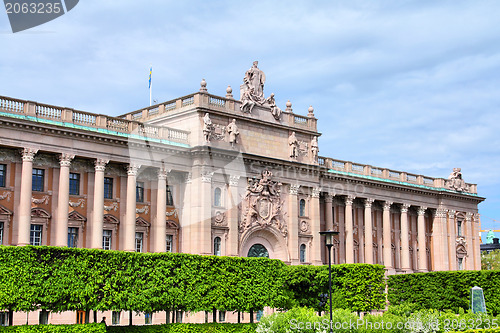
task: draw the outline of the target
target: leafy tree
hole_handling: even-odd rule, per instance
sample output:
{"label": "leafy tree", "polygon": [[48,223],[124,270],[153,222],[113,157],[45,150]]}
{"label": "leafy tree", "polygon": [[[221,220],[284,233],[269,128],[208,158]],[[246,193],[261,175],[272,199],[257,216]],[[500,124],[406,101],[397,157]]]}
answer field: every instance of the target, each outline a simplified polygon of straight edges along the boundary
{"label": "leafy tree", "polygon": [[481,269],[484,270],[500,270],[500,249],[495,249],[497,250],[494,250],[489,253],[481,252]]}

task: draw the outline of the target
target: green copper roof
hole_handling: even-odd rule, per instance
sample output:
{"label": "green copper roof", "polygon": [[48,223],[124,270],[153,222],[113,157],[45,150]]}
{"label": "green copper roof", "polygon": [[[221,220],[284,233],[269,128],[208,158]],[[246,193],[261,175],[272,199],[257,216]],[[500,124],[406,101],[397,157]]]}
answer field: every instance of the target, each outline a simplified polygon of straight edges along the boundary
{"label": "green copper roof", "polygon": [[13,114],[12,113],[0,112],[0,115],[3,116],[14,118],[27,120],[35,122],[48,124],[65,127],[100,133],[105,134],[112,135],[134,139],[143,140],[165,144],[180,147],[188,148],[191,147],[187,144],[162,139],[154,138],[147,137],[135,134],[124,133],[102,128],[98,128],[81,125],[70,123],[51,120],[30,116]]}
{"label": "green copper roof", "polygon": [[360,178],[378,181],[395,184],[419,188],[436,191],[451,192],[449,193],[462,194],[472,196],[478,196],[477,194],[464,192],[460,192],[444,188],[440,188],[423,185],[400,181],[382,178],[372,176],[356,174],[356,173],[340,171],[332,169],[329,169],[328,172],[338,174]]}

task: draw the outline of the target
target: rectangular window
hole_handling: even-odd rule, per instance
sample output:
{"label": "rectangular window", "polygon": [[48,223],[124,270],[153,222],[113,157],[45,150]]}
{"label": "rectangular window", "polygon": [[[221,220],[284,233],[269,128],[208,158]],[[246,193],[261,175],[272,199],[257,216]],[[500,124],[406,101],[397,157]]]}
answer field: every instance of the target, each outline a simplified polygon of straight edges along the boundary
{"label": "rectangular window", "polygon": [[462,221],[458,220],[460,221],[457,221],[457,236],[462,236]]}
{"label": "rectangular window", "polygon": [[463,258],[458,258],[458,270],[463,270]]}
{"label": "rectangular window", "polygon": [[5,187],[6,185],[6,165],[4,164],[0,164],[0,187]]}
{"label": "rectangular window", "polygon": [[112,232],[111,230],[103,230],[103,249],[106,250],[111,250]]}
{"label": "rectangular window", "polygon": [[112,314],[112,325],[120,325],[120,314],[122,314],[118,311],[113,311]]}
{"label": "rectangular window", "polygon": [[9,314],[6,310],[5,312],[0,312],[0,326],[9,326]]}
{"label": "rectangular window", "polygon": [[137,182],[136,185],[136,202],[140,202],[140,203],[144,202],[144,183],[142,182]]}
{"label": "rectangular window", "polygon": [[3,245],[3,241],[4,227],[4,223],[2,222],[0,222],[0,245]]}
{"label": "rectangular window", "polygon": [[166,198],[167,206],[174,206],[173,193],[172,187],[168,185],[167,186]]}
{"label": "rectangular window", "polygon": [[44,192],[44,169],[41,169],[33,168],[32,173],[32,191]]}
{"label": "rectangular window", "polygon": [[30,245],[37,246],[43,245],[42,244],[42,225],[39,225],[31,224],[30,233]]}
{"label": "rectangular window", "polygon": [[104,180],[104,198],[107,199],[112,199],[113,197],[113,178],[107,177],[105,177]]}
{"label": "rectangular window", "polygon": [[145,313],[145,324],[148,325],[152,324],[152,313]]}
{"label": "rectangular window", "polygon": [[68,230],[68,247],[73,248],[77,248],[78,246],[78,228],[74,227],[69,227]]}
{"label": "rectangular window", "polygon": [[80,174],[76,173],[70,173],[69,178],[69,194],[72,195],[80,195]]}
{"label": "rectangular window", "polygon": [[219,311],[219,322],[225,322],[226,314],[226,312],[224,311]]}
{"label": "rectangular window", "polygon": [[135,240],[136,252],[143,252],[143,238],[144,234],[141,232],[136,232],[135,235]]}
{"label": "rectangular window", "polygon": [[173,246],[173,235],[171,235],[167,234],[166,237],[166,252],[172,252]]}
{"label": "rectangular window", "polygon": [[49,316],[49,312],[46,310],[41,310],[39,313],[39,325],[47,325],[48,323]]}

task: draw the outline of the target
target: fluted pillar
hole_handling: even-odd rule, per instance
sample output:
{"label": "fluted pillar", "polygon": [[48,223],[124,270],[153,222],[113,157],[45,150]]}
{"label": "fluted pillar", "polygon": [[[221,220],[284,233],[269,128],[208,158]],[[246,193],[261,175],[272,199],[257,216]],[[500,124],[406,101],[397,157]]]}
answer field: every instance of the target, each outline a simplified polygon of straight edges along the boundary
{"label": "fluted pillar", "polygon": [[470,270],[474,270],[474,256],[473,243],[473,239],[472,226],[473,228],[472,218],[473,214],[469,212],[466,213],[465,224],[465,231],[466,243],[467,257],[466,262],[465,269]]}
{"label": "fluted pillar", "polygon": [[383,208],[383,252],[384,264],[387,270],[393,270],[392,259],[391,234],[390,211],[391,206],[393,202],[385,201]]}
{"label": "fluted pillar", "polygon": [[427,272],[428,270],[427,256],[426,247],[426,237],[425,218],[425,214],[427,207],[420,207],[418,210],[417,232],[418,236],[418,270],[421,272]]}
{"label": "fluted pillar", "polygon": [[93,213],[92,228],[92,238],[91,247],[97,249],[102,249],[103,241],[103,227],[104,205],[104,177],[105,167],[109,160],[97,159],[95,162],[95,170],[94,193]]}
{"label": "fluted pillar", "polygon": [[402,204],[401,207],[401,269],[406,272],[411,270],[410,262],[409,243],[409,231],[408,214],[408,210],[410,206],[409,204]]}
{"label": "fluted pillar", "polygon": [[288,202],[289,200],[289,232],[290,240],[289,244],[290,254],[290,259],[292,264],[299,264],[299,248],[298,235],[299,231],[298,214],[298,191],[301,185],[295,184],[290,184]]}
{"label": "fluted pillar", "polygon": [[156,220],[152,234],[154,238],[154,252],[166,252],[166,203],[167,171],[162,168],[158,170],[157,205]]}
{"label": "fluted pillar", "polygon": [[23,164],[22,162],[21,188],[19,210],[19,217],[18,245],[29,245],[30,243],[31,208],[32,188],[32,169],[34,157],[38,150],[33,148],[24,148],[22,155]]}
{"label": "fluted pillar", "polygon": [[194,207],[192,204],[192,174],[187,172],[184,176],[184,197],[181,202],[182,206],[182,212],[180,221],[182,242],[181,241],[182,246],[180,250],[183,253],[190,253],[194,254],[192,248],[192,244],[194,244],[193,221],[196,215],[195,212],[193,218],[193,213]]}
{"label": "fluted pillar", "polygon": [[136,182],[137,172],[140,166],[131,164],[127,167],[127,171],[128,179],[127,177],[126,204],[125,229],[124,232],[124,251],[128,251],[131,252],[135,251],[135,244],[136,222]]}
{"label": "fluted pillar", "polygon": [[71,161],[72,161],[75,155],[64,153],[60,155],[60,172],[59,179],[58,202],[56,225],[56,235],[55,246],[68,246],[68,224],[69,202],[69,178]]}
{"label": "fluted pillar", "polygon": [[456,244],[456,222],[455,217],[456,211],[454,210],[449,210],[448,213],[448,233],[449,263],[449,269],[452,270],[457,270]]}
{"label": "fluted pillar", "polygon": [[354,263],[354,250],[353,227],[353,214],[352,207],[355,197],[351,195],[346,197],[345,204],[345,226],[346,248],[346,263]]}
{"label": "fluted pillar", "polygon": [[373,251],[373,231],[372,210],[372,206],[374,199],[368,197],[365,201],[364,221],[365,227],[365,233],[364,237],[365,241],[365,263],[370,264],[374,264]]}
{"label": "fluted pillar", "polygon": [[228,217],[227,215],[229,229],[227,242],[226,247],[227,251],[226,255],[233,256],[238,256],[238,239],[239,235],[238,226],[238,204],[239,200],[238,191],[238,187],[240,176],[236,175],[231,175],[229,180],[228,193],[228,204],[229,206],[227,211]]}
{"label": "fluted pillar", "polygon": [[325,210],[326,230],[331,230],[333,231],[334,220],[333,215],[333,207],[332,203],[333,199],[331,194],[326,194],[324,199],[325,201]]}
{"label": "fluted pillar", "polygon": [[480,220],[480,216],[477,212],[473,216],[472,224],[473,240],[472,238],[473,244],[474,266],[475,271],[476,270],[480,270],[481,268],[480,242],[479,240]]}
{"label": "fluted pillar", "polygon": [[320,224],[320,204],[319,200],[320,194],[320,188],[313,188],[312,191],[310,205],[311,231],[313,236],[313,240],[311,246],[311,251],[310,260],[313,265],[322,265],[321,254],[322,242],[319,233],[321,231]]}

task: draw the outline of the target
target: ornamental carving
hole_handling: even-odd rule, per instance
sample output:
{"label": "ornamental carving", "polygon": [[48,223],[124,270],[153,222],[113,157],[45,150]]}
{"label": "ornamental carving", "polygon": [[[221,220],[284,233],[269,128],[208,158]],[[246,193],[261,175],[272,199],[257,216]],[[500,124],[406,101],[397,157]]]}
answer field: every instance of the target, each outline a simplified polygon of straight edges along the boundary
{"label": "ornamental carving", "polygon": [[445,183],[445,187],[449,189],[454,190],[459,192],[468,191],[468,187],[462,177],[461,168],[454,168],[452,173],[449,176]]}
{"label": "ornamental carving", "polygon": [[28,162],[33,162],[35,156],[39,149],[26,147],[21,152],[22,156],[22,160]]}
{"label": "ornamental carving", "polygon": [[307,156],[309,151],[309,143],[308,143],[304,141],[298,141],[298,155],[301,156]]}
{"label": "ornamental carving", "polygon": [[45,167],[55,167],[59,166],[59,162],[58,158],[54,155],[44,154],[37,154],[33,159],[33,164],[34,166]]}
{"label": "ornamental carving", "polygon": [[80,199],[76,202],[69,201],[69,206],[74,208],[80,206],[81,204],[81,208],[84,208],[85,200],[86,199]]}
{"label": "ornamental carving", "polygon": [[174,209],[174,210],[170,212],[166,212],[166,216],[168,217],[173,216],[176,218],[178,217],[178,214],[177,209]]}
{"label": "ornamental carving", "polygon": [[231,175],[229,181],[229,185],[235,187],[237,187],[239,182],[240,176],[235,175]]}
{"label": "ornamental carving", "polygon": [[0,201],[3,200],[7,199],[7,202],[9,202],[11,198],[12,192],[8,192],[6,191],[1,195],[0,196]]}
{"label": "ornamental carving", "polygon": [[42,204],[42,203],[46,205],[47,205],[49,200],[49,196],[48,195],[44,195],[43,197],[38,199],[33,197],[32,198],[32,203],[37,204]]}
{"label": "ornamental carving", "polygon": [[117,211],[118,207],[118,203],[115,202],[113,203],[112,204],[108,206],[104,205],[104,207],[103,207],[105,211],[110,211],[112,210]]}
{"label": "ornamental carving", "polygon": [[143,206],[143,207],[139,209],[140,208],[136,208],[136,214],[148,214],[149,212],[149,206]]}
{"label": "ornamental carving", "polygon": [[216,212],[212,218],[212,225],[217,226],[225,226],[227,225],[226,212],[216,211]]}
{"label": "ornamental carving", "polygon": [[242,201],[242,217],[240,221],[239,228],[240,235],[247,230],[256,225],[262,228],[274,227],[280,231],[284,237],[288,232],[283,213],[284,202],[281,198],[281,183],[272,180],[272,172],[266,169],[262,173],[262,178],[258,179],[254,178],[248,179],[247,189]]}
{"label": "ornamental carving", "polygon": [[211,127],[210,137],[218,141],[224,141],[226,136],[226,126],[218,124],[213,124]]}
{"label": "ornamental carving", "polygon": [[303,233],[307,233],[309,230],[309,224],[308,222],[303,220],[303,221],[300,222],[300,226],[299,227],[301,232]]}
{"label": "ornamental carving", "polygon": [[0,152],[0,161],[16,162],[20,162],[21,160],[20,156],[16,153],[18,152],[14,150],[5,149],[1,149]]}
{"label": "ornamental carving", "polygon": [[457,246],[460,245],[466,246],[467,244],[467,242],[464,236],[458,236],[456,239],[456,244]]}

